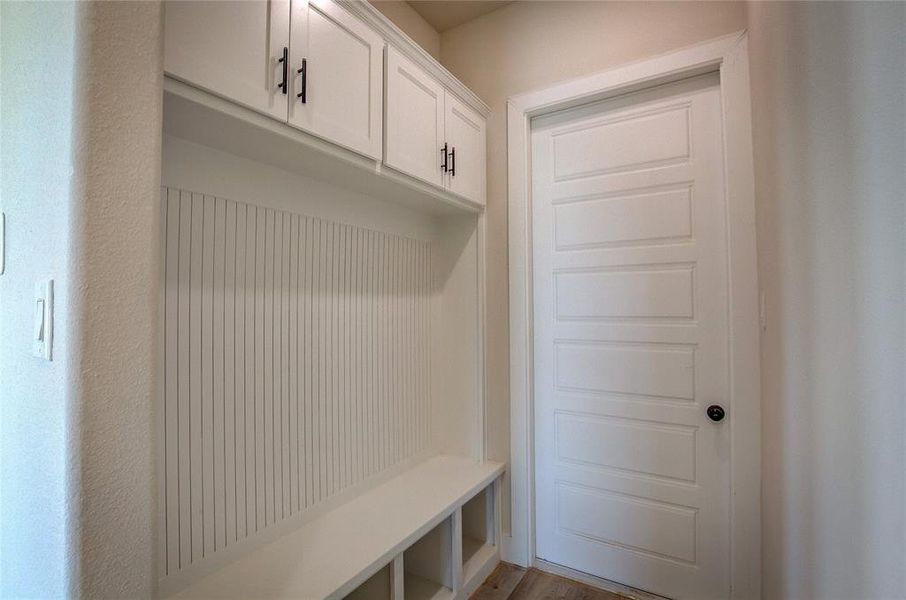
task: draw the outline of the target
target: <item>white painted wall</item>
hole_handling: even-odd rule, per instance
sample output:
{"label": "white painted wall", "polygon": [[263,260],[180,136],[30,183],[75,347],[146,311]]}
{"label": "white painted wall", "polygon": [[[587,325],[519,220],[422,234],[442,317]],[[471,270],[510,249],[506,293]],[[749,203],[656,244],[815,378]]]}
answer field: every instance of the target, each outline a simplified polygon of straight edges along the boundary
{"label": "white painted wall", "polygon": [[749,3],[760,279],[767,302],[767,325],[762,344],[763,435],[763,580],[764,598],[906,598],[906,448],[903,441],[906,412],[906,296],[904,285],[906,249],[906,3]]}
{"label": "white painted wall", "polygon": [[[6,215],[6,270],[0,277],[0,597],[58,597],[66,595],[76,560],[66,485],[76,474],[68,428],[73,399],[67,388],[70,371],[67,359],[71,348],[72,307],[67,300],[72,287],[69,275],[71,206],[73,202],[72,177],[73,68],[76,51],[77,10],[74,3],[1,2],[0,7],[0,208]],[[49,362],[30,356],[35,280],[53,278],[56,288],[54,360]]]}
{"label": "white painted wall", "polygon": [[[516,2],[441,34],[441,62],[492,107],[488,129],[487,271],[487,349],[489,458],[507,461],[509,454],[509,361],[506,172],[506,119],[505,102],[508,97],[686,46],[745,28],[745,4],[730,2]],[[502,505],[506,530],[509,522],[509,493],[505,483]]]}
{"label": "white painted wall", "polygon": [[440,59],[440,33],[404,0],[367,0],[377,9],[419,45],[436,59]]}
{"label": "white painted wall", "polygon": [[[0,278],[0,461],[0,596],[50,598],[70,596],[139,598],[154,595],[154,553],[153,405],[159,257],[159,182],[162,68],[160,6],[158,2],[12,3],[0,3],[2,27],[2,179],[0,197],[7,219],[7,270]],[[55,279],[55,334],[52,363],[30,357],[34,282],[38,277]]]}

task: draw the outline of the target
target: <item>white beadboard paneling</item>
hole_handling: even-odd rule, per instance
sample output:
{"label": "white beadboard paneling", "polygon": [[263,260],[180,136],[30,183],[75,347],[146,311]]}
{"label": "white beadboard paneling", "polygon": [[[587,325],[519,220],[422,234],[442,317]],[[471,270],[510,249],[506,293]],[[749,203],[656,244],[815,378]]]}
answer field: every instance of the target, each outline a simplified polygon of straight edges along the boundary
{"label": "white beadboard paneling", "polygon": [[[172,189],[168,191],[169,211],[179,210],[179,219],[177,313],[177,356],[176,360],[177,396],[177,436],[170,436],[170,423],[166,426],[165,435],[169,449],[175,438],[178,467],[177,485],[179,507],[178,511],[179,567],[190,565],[192,558],[191,483],[190,410],[189,401],[191,390],[189,377],[190,337],[189,319],[190,307],[189,290],[191,258],[191,225],[192,211],[191,196]],[[173,363],[168,361],[165,367],[165,381],[169,383],[174,376]],[[165,297],[172,290],[169,281],[165,289]],[[166,250],[168,263],[172,250],[169,244]],[[173,476],[167,465],[168,478]],[[172,316],[167,314],[167,324]],[[168,513],[168,520],[173,516]]]}
{"label": "white beadboard paneling", "polygon": [[187,400],[189,404],[189,440],[190,460],[189,469],[191,484],[190,494],[191,504],[190,524],[192,533],[192,549],[190,561],[200,560],[203,556],[203,537],[204,529],[202,457],[203,443],[202,414],[202,381],[203,377],[201,344],[202,330],[202,253],[203,231],[203,197],[198,194],[188,194],[191,198],[191,229],[190,238],[191,254],[190,279],[187,289],[189,296],[189,344],[190,348],[188,365],[189,393]]}
{"label": "white beadboard paneling", "polygon": [[429,442],[430,243],[372,230],[164,186],[161,196],[164,210],[165,276],[163,350],[164,379],[163,482],[164,576],[168,576],[319,503],[423,451]]}
{"label": "white beadboard paneling", "polygon": [[254,430],[254,499],[255,505],[254,530],[258,531],[265,526],[266,510],[265,478],[267,474],[265,460],[265,399],[272,378],[266,376],[266,370],[269,365],[268,349],[269,336],[265,339],[266,333],[269,334],[272,324],[266,323],[266,313],[269,313],[269,294],[266,294],[266,256],[265,251],[267,227],[267,211],[258,206],[256,219],[255,252],[254,319],[253,333],[254,341],[253,359],[254,363],[254,412],[253,416]]}
{"label": "white beadboard paneling", "polygon": [[259,529],[274,523],[274,493],[275,489],[274,474],[274,404],[273,400],[275,383],[274,360],[274,296],[273,292],[275,231],[274,220],[274,211],[265,209],[264,230],[262,238],[259,242],[263,248],[263,333],[262,337],[263,359],[262,377],[263,383],[262,410],[263,422],[260,443],[259,465],[264,471],[258,481],[260,497],[258,501],[263,501],[263,507],[259,507]]}
{"label": "white beadboard paneling", "polygon": [[214,323],[213,306],[213,277],[214,233],[213,229],[215,221],[214,198],[210,196],[203,196],[202,219],[203,243],[201,253],[201,340],[201,445],[202,449],[201,468],[202,517],[203,521],[202,530],[203,544],[202,555],[207,556],[215,551],[214,538],[214,495],[213,390],[214,379],[213,366],[213,327]]}
{"label": "white beadboard paneling", "polygon": [[299,448],[298,417],[299,398],[298,383],[298,326],[299,303],[298,280],[298,255],[299,219],[297,215],[292,215],[289,224],[289,271],[288,275],[289,295],[288,301],[289,329],[288,343],[289,393],[288,445],[290,474],[289,479],[289,500],[291,513],[296,513],[300,511],[299,498],[301,490],[298,475]]}
{"label": "white beadboard paneling", "polygon": [[245,275],[244,291],[245,313],[244,326],[245,412],[244,416],[245,431],[246,515],[245,520],[246,534],[251,535],[257,530],[256,461],[255,457],[256,449],[256,405],[255,401],[256,385],[255,357],[256,325],[255,319],[256,295],[255,291],[256,287],[257,222],[258,210],[253,206],[245,206],[246,222]]}
{"label": "white beadboard paneling", "polygon": [[213,352],[212,356],[213,372],[213,433],[212,437],[213,453],[213,486],[214,550],[225,546],[226,535],[225,504],[225,479],[225,391],[224,354],[224,290],[223,283],[225,252],[225,200],[215,198],[214,205],[213,291],[212,296]]}
{"label": "white beadboard paneling", "polygon": [[[180,319],[179,314],[179,251],[165,254],[164,337],[165,371],[172,374],[164,383],[164,444],[165,457],[164,468],[167,476],[163,478],[165,489],[165,534],[166,570],[171,571],[178,570],[180,563],[180,534],[179,427],[179,385],[178,368]],[[177,191],[163,189],[162,200],[165,204],[165,247],[178,249],[180,242],[180,205]]]}
{"label": "white beadboard paneling", "polygon": [[[236,400],[237,374],[235,369],[237,330],[236,279],[236,253],[238,233],[236,204],[224,201],[224,278],[223,285],[224,313],[223,317],[224,341],[223,369],[224,377],[224,515],[225,533],[224,546],[237,539],[237,452],[239,445],[237,441],[237,404]],[[226,326],[229,321],[233,326]]]}

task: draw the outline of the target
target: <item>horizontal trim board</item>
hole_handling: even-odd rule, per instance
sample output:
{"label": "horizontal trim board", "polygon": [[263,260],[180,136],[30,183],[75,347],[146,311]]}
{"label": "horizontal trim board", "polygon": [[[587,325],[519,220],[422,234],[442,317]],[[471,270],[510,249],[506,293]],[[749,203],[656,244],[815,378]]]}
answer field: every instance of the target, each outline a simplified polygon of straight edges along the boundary
{"label": "horizontal trim board", "polygon": [[309,177],[380,200],[409,207],[420,212],[433,215],[474,214],[481,212],[480,205],[455,195],[440,187],[419,180],[388,167],[378,162],[267,116],[214,95],[168,76],[164,78],[164,103],[163,126],[165,134],[294,173]]}

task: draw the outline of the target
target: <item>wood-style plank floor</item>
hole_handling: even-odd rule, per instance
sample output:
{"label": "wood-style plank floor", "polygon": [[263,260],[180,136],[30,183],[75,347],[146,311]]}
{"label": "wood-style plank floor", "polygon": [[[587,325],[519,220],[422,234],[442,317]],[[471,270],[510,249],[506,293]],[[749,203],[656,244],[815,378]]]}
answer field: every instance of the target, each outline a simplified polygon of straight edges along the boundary
{"label": "wood-style plank floor", "polygon": [[479,589],[472,595],[471,600],[629,600],[628,596],[591,587],[582,583],[533,569],[526,570],[507,563],[501,563]]}

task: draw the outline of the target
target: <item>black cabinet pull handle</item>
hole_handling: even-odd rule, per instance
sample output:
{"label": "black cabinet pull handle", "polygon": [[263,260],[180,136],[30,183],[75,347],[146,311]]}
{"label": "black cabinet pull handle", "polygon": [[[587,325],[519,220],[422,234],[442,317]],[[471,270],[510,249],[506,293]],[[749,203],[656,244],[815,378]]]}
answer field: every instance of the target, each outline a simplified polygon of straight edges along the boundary
{"label": "black cabinet pull handle", "polygon": [[301,62],[301,66],[296,72],[301,75],[301,91],[296,95],[300,99],[301,103],[305,104],[307,96],[307,59],[303,58]]}
{"label": "black cabinet pull handle", "polygon": [[447,152],[448,148],[448,144],[446,142],[440,151],[441,151],[443,157],[443,161],[441,164],[441,168],[443,172],[448,172],[448,156]]}
{"label": "black cabinet pull handle", "polygon": [[288,47],[283,47],[282,57],[278,59],[277,63],[282,63],[282,81],[277,86],[282,92],[285,96],[287,94],[288,84]]}
{"label": "black cabinet pull handle", "polygon": [[452,147],[450,153],[450,172],[451,176],[455,176],[455,147]]}

